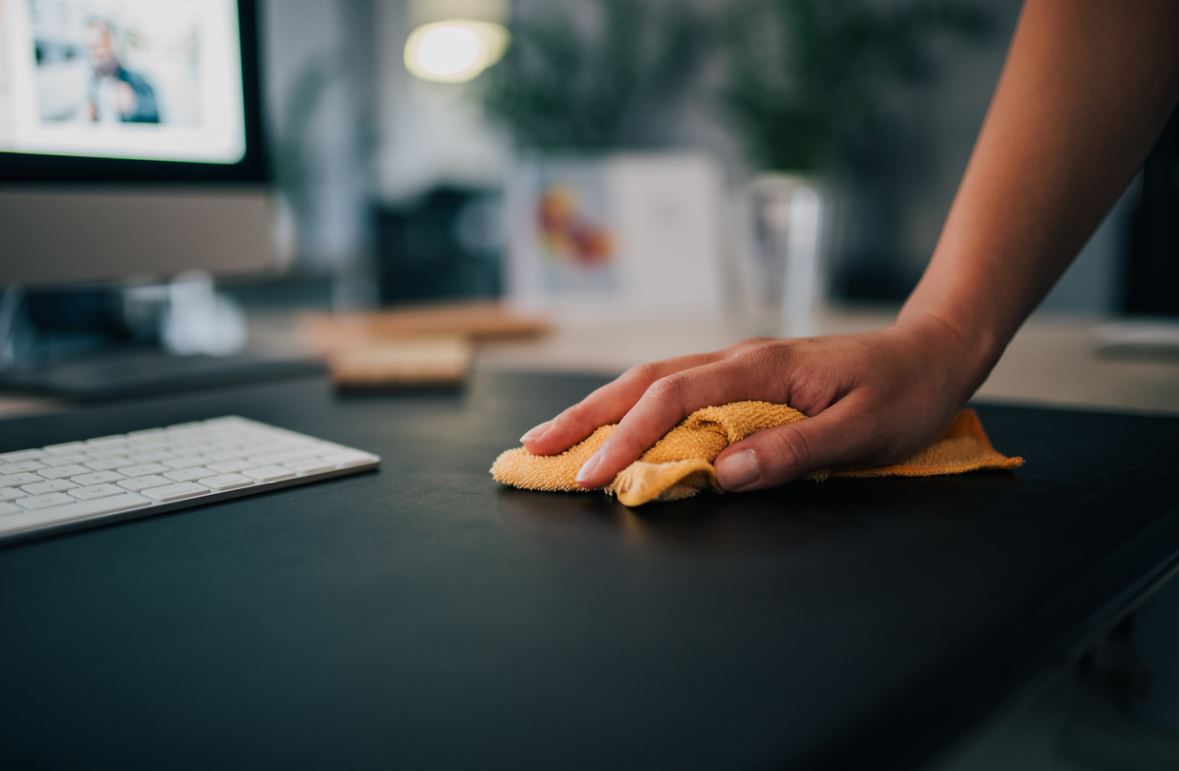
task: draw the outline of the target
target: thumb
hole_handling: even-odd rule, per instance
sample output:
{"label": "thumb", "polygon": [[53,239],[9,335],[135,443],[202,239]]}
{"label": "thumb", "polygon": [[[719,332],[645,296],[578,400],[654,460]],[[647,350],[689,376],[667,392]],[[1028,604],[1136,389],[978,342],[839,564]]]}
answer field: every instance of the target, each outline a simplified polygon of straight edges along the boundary
{"label": "thumb", "polygon": [[714,465],[721,485],[726,491],[747,491],[768,488],[796,479],[810,472],[830,467],[853,464],[865,456],[869,438],[864,433],[863,414],[845,399],[814,417],[799,422],[762,431],[732,445],[719,455]]}

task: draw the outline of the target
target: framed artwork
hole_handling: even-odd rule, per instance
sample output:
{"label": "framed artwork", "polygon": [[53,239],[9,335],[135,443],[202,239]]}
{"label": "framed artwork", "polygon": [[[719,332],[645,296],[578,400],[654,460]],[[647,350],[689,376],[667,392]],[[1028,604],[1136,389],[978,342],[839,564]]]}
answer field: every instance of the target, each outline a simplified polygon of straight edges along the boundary
{"label": "framed artwork", "polygon": [[633,315],[720,312],[723,299],[721,268],[723,185],[718,166],[705,156],[683,154],[638,154],[587,158],[539,158],[522,160],[516,165],[507,183],[508,251],[506,283],[509,299],[519,306],[573,315],[625,312]]}

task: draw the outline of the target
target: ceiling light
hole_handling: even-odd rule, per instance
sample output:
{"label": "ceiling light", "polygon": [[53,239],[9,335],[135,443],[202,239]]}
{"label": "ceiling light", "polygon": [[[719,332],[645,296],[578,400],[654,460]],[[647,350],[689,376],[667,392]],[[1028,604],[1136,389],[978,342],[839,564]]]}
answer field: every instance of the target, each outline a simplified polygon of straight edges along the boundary
{"label": "ceiling light", "polygon": [[468,19],[450,19],[420,25],[410,34],[405,45],[404,56],[405,67],[415,76],[426,80],[449,83],[459,83],[471,80],[497,61],[503,55],[508,39],[508,30],[498,23]]}

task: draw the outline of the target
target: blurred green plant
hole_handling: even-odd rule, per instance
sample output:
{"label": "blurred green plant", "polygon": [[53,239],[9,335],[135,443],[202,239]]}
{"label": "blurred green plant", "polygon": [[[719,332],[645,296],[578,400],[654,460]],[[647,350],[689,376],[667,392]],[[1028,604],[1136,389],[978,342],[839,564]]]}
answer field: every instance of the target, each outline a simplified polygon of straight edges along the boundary
{"label": "blurred green plant", "polygon": [[550,7],[539,17],[516,19],[511,26],[511,40],[502,60],[484,73],[477,82],[486,114],[509,131],[516,145],[523,149],[589,153],[613,149],[646,147],[661,144],[660,120],[694,79],[708,37],[700,15],[677,2],[642,0],[579,0],[578,4],[562,3],[562,12]]}
{"label": "blurred green plant", "polygon": [[901,124],[896,103],[900,90],[932,80],[938,74],[939,44],[955,40],[979,41],[988,37],[992,27],[988,13],[971,3],[950,0],[748,0],[736,4],[726,28],[727,83],[723,93],[724,103],[744,139],[748,158],[763,170],[821,172],[852,170],[858,173],[870,172],[888,160],[880,153]]}

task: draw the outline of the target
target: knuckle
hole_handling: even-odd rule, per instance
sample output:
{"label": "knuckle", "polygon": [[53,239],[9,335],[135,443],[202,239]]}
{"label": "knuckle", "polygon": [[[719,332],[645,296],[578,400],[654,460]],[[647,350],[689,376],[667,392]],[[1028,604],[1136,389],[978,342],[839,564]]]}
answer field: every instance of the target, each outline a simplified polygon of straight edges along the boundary
{"label": "knuckle", "polygon": [[745,367],[760,367],[771,363],[776,358],[776,350],[767,346],[762,345],[744,349],[744,350],[734,356],[735,363]]}
{"label": "knuckle", "polygon": [[756,337],[743,340],[733,344],[724,350],[731,355],[739,354],[743,352],[763,345],[772,341],[774,338],[766,337]]}
{"label": "knuckle", "polygon": [[643,382],[651,382],[657,380],[659,375],[659,365],[655,362],[644,362],[633,366],[626,371],[623,377],[631,380],[635,380]]}
{"label": "knuckle", "polygon": [[654,399],[660,402],[678,402],[683,390],[684,382],[683,376],[677,375],[662,377],[653,382],[648,390],[648,394]]}
{"label": "knuckle", "polygon": [[611,451],[616,457],[635,458],[639,457],[647,448],[646,444],[639,439],[633,432],[625,432],[615,437],[611,444]]}
{"label": "knuckle", "polygon": [[574,428],[591,420],[593,411],[591,406],[585,400],[569,407],[555,418],[553,424],[557,428],[562,430]]}
{"label": "knuckle", "polygon": [[744,358],[761,355],[773,349],[782,347],[781,341],[767,337],[760,337],[744,341],[734,346],[731,350],[731,355],[735,358]]}
{"label": "knuckle", "polygon": [[581,401],[568,408],[561,416],[567,422],[579,422],[589,417],[591,409],[587,402]]}
{"label": "knuckle", "polygon": [[754,388],[775,395],[778,389],[774,387],[781,383],[789,372],[791,362],[789,346],[780,342],[772,342],[745,349],[734,357],[734,363],[742,369],[743,375]]}

